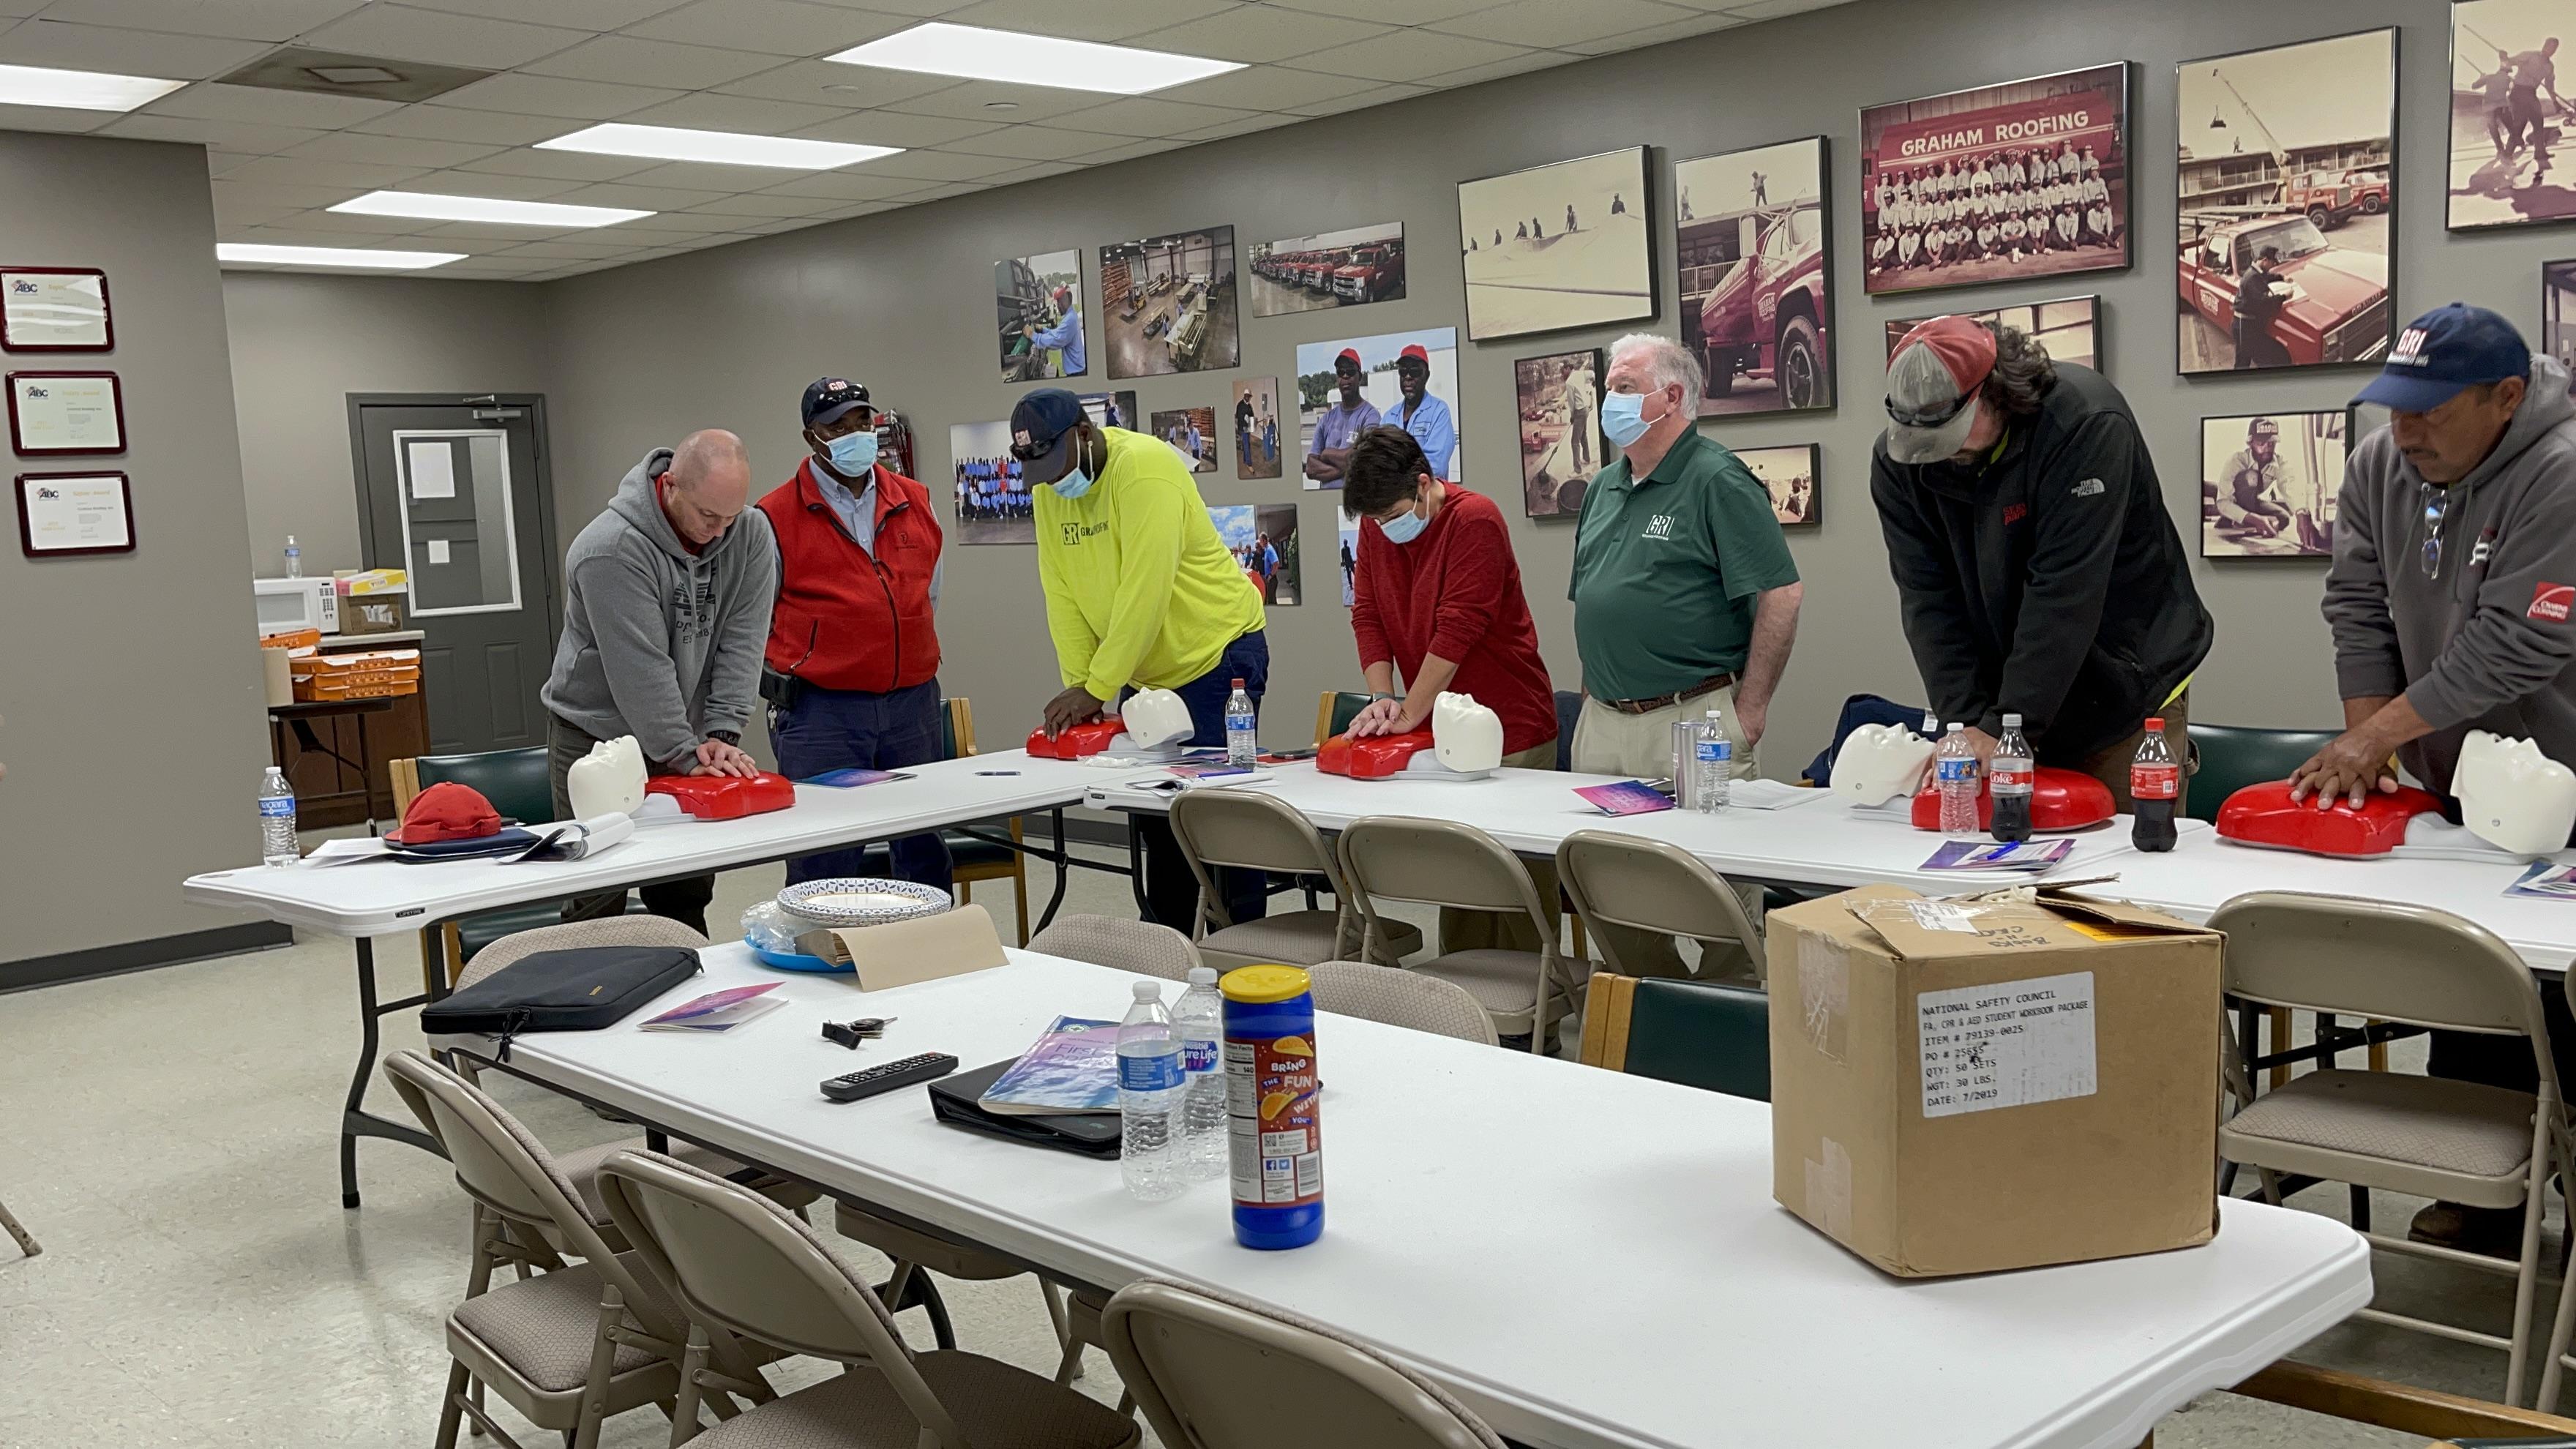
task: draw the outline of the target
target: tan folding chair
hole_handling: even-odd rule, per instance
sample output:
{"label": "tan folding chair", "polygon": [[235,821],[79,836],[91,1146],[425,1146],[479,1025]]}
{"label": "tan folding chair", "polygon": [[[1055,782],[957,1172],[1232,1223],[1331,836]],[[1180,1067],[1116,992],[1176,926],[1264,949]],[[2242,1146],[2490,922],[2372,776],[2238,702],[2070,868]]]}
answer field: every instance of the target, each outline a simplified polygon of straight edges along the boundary
{"label": "tan folding chair", "polygon": [[1402,968],[1355,961],[1327,961],[1306,967],[1315,1004],[1321,1010],[1495,1046],[1499,1040],[1492,1020],[1473,994],[1446,980]]}
{"label": "tan folding chair", "polygon": [[[1111,1299],[1104,1319],[1109,1352],[1165,1449],[1271,1449],[1285,1442],[1384,1449],[1503,1449],[1503,1440],[1482,1420],[1438,1385],[1327,1327],[1214,1291],[1149,1278],[1130,1284]],[[1282,1438],[1282,1422],[1294,1423],[1295,1433]]]}
{"label": "tan folding chair", "polygon": [[[456,1180],[472,1202],[474,1251],[466,1299],[447,1317],[446,1336],[452,1362],[435,1442],[438,1449],[453,1449],[464,1416],[510,1449],[522,1448],[485,1410],[478,1389],[490,1388],[540,1428],[561,1432],[575,1449],[594,1449],[604,1418],[651,1403],[674,1413],[686,1327],[676,1305],[633,1253],[617,1251],[544,1146],[481,1089],[417,1051],[400,1051],[385,1060],[386,1075],[454,1165]],[[737,1413],[729,1394],[761,1401],[773,1397],[746,1348],[726,1335],[711,1344],[724,1379],[712,1405],[721,1417]],[[534,1277],[492,1288],[491,1269],[504,1260],[547,1269]]]}
{"label": "tan folding chair", "polygon": [[[2224,1085],[2238,1105],[2218,1133],[2222,1159],[2257,1169],[2266,1201],[2280,1202],[2280,1178],[2295,1175],[2490,1208],[2523,1207],[2526,1221],[2516,1262],[2365,1232],[2373,1247],[2514,1277],[2517,1284],[2511,1334],[2505,1337],[2367,1308],[2357,1317],[2508,1352],[2504,1403],[2519,1402],[2531,1329],[2546,1181],[2566,1161],[2571,1143],[2538,993],[2527,968],[2509,947],[2484,928],[2446,912],[2365,899],[2286,892],[2257,892],[2230,899],[2208,922],[2228,937],[2224,970],[2227,994],[2254,1004],[2528,1039],[2538,1067],[2538,1094],[2408,1074],[2330,1069],[2303,1074],[2257,1098],[2232,1029],[2223,1040]],[[2542,1407],[2552,1402],[2574,1294],[2563,1295],[2540,1393]]]}
{"label": "tan folding chair", "polygon": [[1151,922],[1091,915],[1065,915],[1029,942],[1029,951],[1065,958],[1174,981],[1186,981],[1190,969],[1203,963],[1189,939],[1170,927]]}
{"label": "tan folding chair", "polygon": [[[1367,928],[1375,926],[1381,945],[1370,957],[1390,967],[1422,945],[1421,931],[1407,923],[1378,918],[1366,897],[1348,891],[1334,856],[1312,824],[1288,804],[1265,794],[1231,790],[1209,790],[1185,794],[1171,802],[1170,827],[1200,887],[1193,935],[1203,959],[1221,972],[1252,964],[1306,965],[1356,956]],[[1214,870],[1221,865],[1324,878],[1335,900],[1335,908],[1272,913],[1259,920],[1236,923],[1228,915]]]}
{"label": "tan folding chair", "polygon": [[[1344,877],[1355,898],[1383,898],[1466,909],[1527,915],[1543,947],[1538,952],[1490,948],[1450,952],[1405,968],[1463,987],[1482,1005],[1500,1037],[1527,1034],[1531,1053],[1544,1054],[1554,1022],[1577,1009],[1583,987],[1569,976],[1558,950],[1557,937],[1528,873],[1509,851],[1481,830],[1454,822],[1382,815],[1355,821],[1342,832],[1339,845]],[[1363,940],[1363,955],[1375,960],[1379,954],[1374,911]]]}
{"label": "tan folding chair", "polygon": [[1761,937],[1736,887],[1704,863],[1674,845],[1614,832],[1587,830],[1567,835],[1556,852],[1557,874],[1580,920],[1590,926],[1606,965],[1613,971],[1638,976],[1640,963],[1622,963],[1615,941],[1630,932],[1698,940],[1708,952],[1711,943],[1740,944],[1752,965],[1755,984],[1767,979],[1767,962]]}
{"label": "tan folding chair", "polygon": [[800,1221],[754,1193],[658,1153],[622,1153],[603,1166],[602,1183],[610,1208],[656,1279],[683,1304],[690,1326],[680,1377],[673,1446],[692,1439],[697,1400],[704,1387],[729,1388],[720,1376],[710,1386],[707,1365],[721,1339],[729,1335],[845,1364],[849,1371],[755,1408],[704,1436],[704,1449],[816,1449],[844,1445],[875,1449],[991,1449],[1042,1444],[1054,1449],[1123,1449],[1142,1437],[1134,1421],[1082,1395],[997,1360],[956,1350],[912,1351],[875,1292]]}

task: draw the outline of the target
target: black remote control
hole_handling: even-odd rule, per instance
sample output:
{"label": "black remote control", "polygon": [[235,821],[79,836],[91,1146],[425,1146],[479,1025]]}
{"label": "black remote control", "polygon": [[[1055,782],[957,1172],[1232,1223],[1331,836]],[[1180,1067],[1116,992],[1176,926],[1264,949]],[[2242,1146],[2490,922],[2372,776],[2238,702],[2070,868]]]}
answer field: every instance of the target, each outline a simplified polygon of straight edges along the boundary
{"label": "black remote control", "polygon": [[943,1053],[927,1053],[825,1080],[820,1084],[822,1093],[835,1102],[853,1102],[913,1084],[936,1080],[954,1072],[960,1064],[955,1056]]}

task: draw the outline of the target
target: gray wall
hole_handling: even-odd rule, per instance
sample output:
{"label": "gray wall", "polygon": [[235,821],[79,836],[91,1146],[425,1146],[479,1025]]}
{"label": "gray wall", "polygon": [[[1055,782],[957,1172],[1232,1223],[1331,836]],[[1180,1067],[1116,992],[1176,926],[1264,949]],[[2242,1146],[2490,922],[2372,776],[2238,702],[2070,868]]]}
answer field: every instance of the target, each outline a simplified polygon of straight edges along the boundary
{"label": "gray wall", "polygon": [[514,283],[234,272],[222,276],[248,505],[248,547],[258,573],[282,576],[284,539],[296,535],[308,576],[362,565],[346,398],[349,393],[425,393],[540,392],[544,390],[543,288]]}
{"label": "gray wall", "polygon": [[108,272],[118,349],[31,364],[113,369],[121,376],[130,446],[121,459],[11,461],[10,474],[99,464],[131,475],[137,548],[134,553],[37,561],[0,546],[0,757],[10,768],[0,787],[0,962],[237,924],[239,917],[182,906],[178,882],[191,873],[258,860],[253,799],[266,754],[234,416],[205,157],[195,146],[0,132],[0,196],[34,204],[0,204],[0,257],[16,263],[97,266]]}

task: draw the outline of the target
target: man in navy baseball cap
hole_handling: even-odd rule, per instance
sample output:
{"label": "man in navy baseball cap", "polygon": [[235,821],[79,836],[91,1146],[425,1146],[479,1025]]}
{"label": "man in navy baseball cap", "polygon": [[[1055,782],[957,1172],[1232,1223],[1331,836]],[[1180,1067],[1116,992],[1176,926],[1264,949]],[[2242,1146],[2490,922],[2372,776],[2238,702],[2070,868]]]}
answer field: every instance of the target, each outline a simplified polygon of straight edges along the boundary
{"label": "man in navy baseball cap", "polygon": [[2531,359],[2527,346],[2512,324],[2496,312],[2454,301],[2408,323],[2391,348],[2381,374],[2360,392],[2355,401],[2379,404],[2395,412],[2430,413],[2472,386],[2528,377]]}
{"label": "man in navy baseball cap", "polygon": [[1022,396],[1010,414],[1011,454],[1023,465],[1025,481],[1032,487],[1055,484],[1074,470],[1076,449],[1089,422],[1076,394],[1059,388],[1036,389]]}

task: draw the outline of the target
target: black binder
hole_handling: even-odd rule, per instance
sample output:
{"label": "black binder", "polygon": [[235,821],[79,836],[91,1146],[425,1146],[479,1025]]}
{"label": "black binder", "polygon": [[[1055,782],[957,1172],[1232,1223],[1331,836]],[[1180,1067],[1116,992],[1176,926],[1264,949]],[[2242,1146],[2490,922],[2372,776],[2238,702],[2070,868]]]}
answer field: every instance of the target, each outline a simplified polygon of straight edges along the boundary
{"label": "black binder", "polygon": [[936,1119],[957,1127],[1031,1145],[1114,1161],[1120,1155],[1122,1123],[1120,1113],[1018,1114],[992,1112],[981,1105],[980,1098],[1018,1060],[1014,1057],[971,1072],[951,1075],[929,1085],[928,1090]]}

